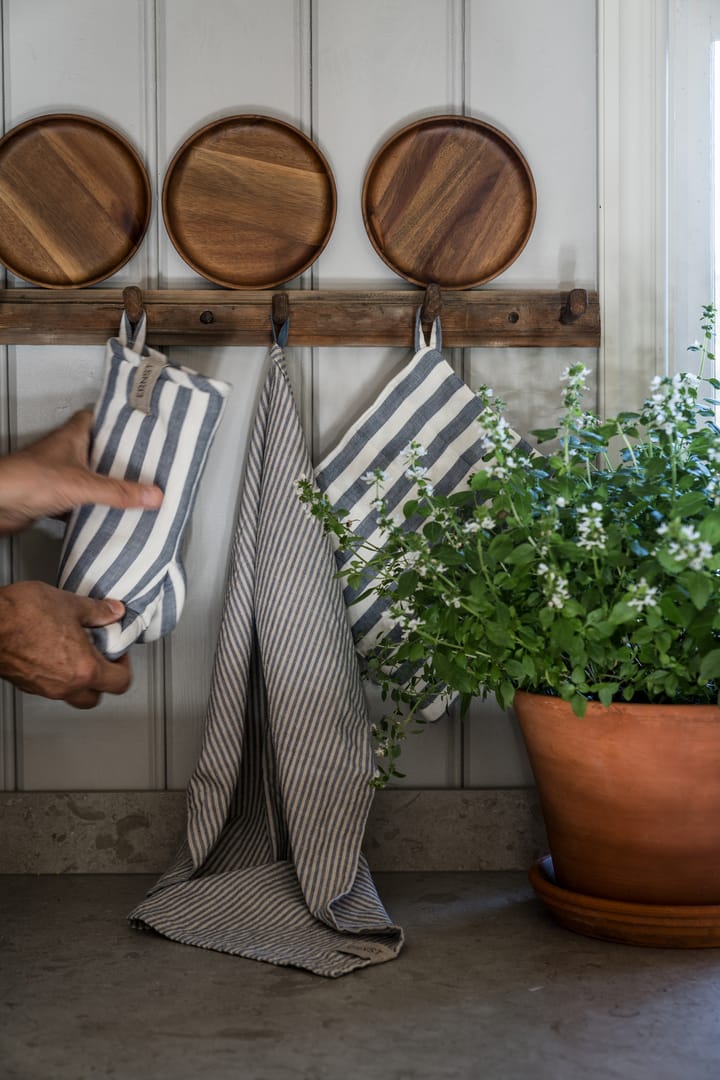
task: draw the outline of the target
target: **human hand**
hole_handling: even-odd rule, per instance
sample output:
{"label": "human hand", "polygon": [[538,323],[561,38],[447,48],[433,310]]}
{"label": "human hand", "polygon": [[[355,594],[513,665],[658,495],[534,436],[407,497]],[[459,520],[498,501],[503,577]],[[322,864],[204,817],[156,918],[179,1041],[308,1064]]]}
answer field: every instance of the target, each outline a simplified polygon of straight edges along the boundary
{"label": "human hand", "polygon": [[19,582],[0,589],[0,675],[25,692],[64,701],[76,708],[93,708],[99,701],[102,693],[123,694],[130,686],[131,674],[127,656],[116,662],[109,661],[92,645],[85,628],[104,626],[121,619],[125,606],[116,600],[98,600],[62,591],[42,582]]}
{"label": "human hand", "polygon": [[19,452],[0,458],[0,533],[12,533],[22,530],[41,517],[61,515],[83,504],[96,503],[121,509],[134,508],[157,509],[162,501],[162,491],[154,485],[142,484],[98,475],[87,466],[93,413],[84,410],[74,414],[63,426]]}

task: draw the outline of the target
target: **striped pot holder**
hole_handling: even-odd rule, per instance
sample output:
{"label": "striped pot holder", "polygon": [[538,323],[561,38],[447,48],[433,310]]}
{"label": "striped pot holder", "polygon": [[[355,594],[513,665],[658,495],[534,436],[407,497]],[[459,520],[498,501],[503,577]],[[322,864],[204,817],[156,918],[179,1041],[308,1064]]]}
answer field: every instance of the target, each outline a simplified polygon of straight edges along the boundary
{"label": "striped pot holder", "polygon": [[[417,483],[408,472],[404,451],[413,440],[426,449],[421,461],[437,495],[448,495],[467,488],[470,475],[483,467],[482,457],[487,451],[478,422],[484,405],[441,355],[441,328],[439,318],[434,321],[429,342],[425,342],[418,309],[415,331],[415,355],[316,468],[316,481],[335,509],[346,509],[348,521],[354,522],[354,532],[380,548],[383,542],[374,506],[375,486],[365,478],[379,468],[385,475],[383,495],[390,513],[400,510],[406,501],[417,497]],[[345,584],[344,596],[357,651],[366,656],[380,637],[393,632],[395,624],[389,613],[389,600],[376,594],[357,599],[372,588],[374,579],[369,571],[356,590]],[[450,702],[449,694],[428,698],[421,715],[428,720],[438,719]],[[352,554],[337,552],[340,570],[352,560]],[[531,448],[513,433],[516,442],[529,452]]]}
{"label": "striped pot holder", "polygon": [[157,484],[165,494],[160,510],[119,510],[98,505],[86,505],[73,512],[67,529],[60,561],[59,586],[69,591],[98,598],[110,597],[124,601],[127,609],[121,622],[91,630],[96,647],[112,660],[122,656],[134,642],[150,642],[170,633],[179,619],[187,587],[180,557],[181,545],[208,453],[230,388],[227,384],[170,364],[164,355],[145,346],[146,320],[144,314],[133,337],[127,317],[123,315],[118,337],[106,343],[106,372],[101,394],[95,409],[90,464],[98,474]]}

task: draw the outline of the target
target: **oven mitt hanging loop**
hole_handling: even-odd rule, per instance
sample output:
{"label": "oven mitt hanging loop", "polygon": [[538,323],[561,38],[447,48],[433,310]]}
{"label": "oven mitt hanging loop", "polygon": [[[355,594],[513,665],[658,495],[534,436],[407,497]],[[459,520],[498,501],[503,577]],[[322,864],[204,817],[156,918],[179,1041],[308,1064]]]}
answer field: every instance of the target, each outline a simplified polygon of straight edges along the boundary
{"label": "oven mitt hanging loop", "polygon": [[82,506],[71,515],[61,555],[58,584],[66,590],[97,598],[111,597],[125,602],[126,613],[120,622],[91,631],[97,648],[112,660],[122,656],[134,642],[151,642],[170,632],[177,623],[185,600],[186,581],[181,559],[181,547],[207,457],[230,389],[228,384],[170,363],[165,355],[145,345],[147,322],[145,313],[134,328],[123,313],[118,336],[107,341],[105,378],[94,413],[90,466],[105,476],[157,484],[165,494],[159,510],[121,510],[95,505]]}

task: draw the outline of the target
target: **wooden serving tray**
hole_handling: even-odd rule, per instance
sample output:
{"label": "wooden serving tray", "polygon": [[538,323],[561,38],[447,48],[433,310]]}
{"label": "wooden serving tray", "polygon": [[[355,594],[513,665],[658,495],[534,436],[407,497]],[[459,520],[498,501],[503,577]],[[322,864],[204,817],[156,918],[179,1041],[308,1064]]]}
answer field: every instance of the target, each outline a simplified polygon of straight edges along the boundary
{"label": "wooden serving tray", "polygon": [[531,235],[536,213],[536,191],[531,171],[521,152],[501,131],[477,119],[453,115],[424,118],[398,131],[381,147],[366,172],[362,195],[363,218],[370,241],[383,261],[405,280],[422,285],[436,283],[445,289],[466,289],[486,283],[503,272],[520,254]]}
{"label": "wooden serving tray", "polygon": [[126,139],[108,125],[84,115],[48,114],[34,118],[12,129],[0,141],[0,261],[16,276],[34,284],[59,289],[92,285],[112,275],[132,257],[144,237],[151,215],[151,187],[141,159]]}
{"label": "wooden serving tray", "polygon": [[169,236],[181,257],[200,275],[217,284],[236,289],[270,288],[300,275],[315,261],[329,240],[336,216],[336,192],[334,179],[326,159],[310,139],[292,125],[264,115],[237,115],[218,120],[197,131],[178,149],[166,173],[162,198],[163,215]]}

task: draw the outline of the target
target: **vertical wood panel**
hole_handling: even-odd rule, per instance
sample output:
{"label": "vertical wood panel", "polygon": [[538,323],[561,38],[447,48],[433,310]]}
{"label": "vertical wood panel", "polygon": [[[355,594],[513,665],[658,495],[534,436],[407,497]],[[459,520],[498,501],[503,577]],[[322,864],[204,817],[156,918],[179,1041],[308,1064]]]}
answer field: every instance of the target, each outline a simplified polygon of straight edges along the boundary
{"label": "vertical wood panel", "polygon": [[[596,287],[596,197],[595,142],[596,138],[595,1],[581,0],[467,0],[467,110],[498,127],[516,143],[527,159],[537,187],[537,216],[533,234],[521,255],[492,286]],[[534,428],[552,426],[557,417],[560,398],[559,375],[568,363],[581,360],[596,373],[596,350],[472,349],[466,351],[466,380],[474,388],[487,383],[507,402],[509,422],[524,435]],[[531,774],[514,714],[502,712],[491,699],[474,702],[464,722],[465,762],[464,786],[516,786],[531,782]],[[588,406],[596,406],[596,377],[593,373]]]}
{"label": "vertical wood panel", "polygon": [[[37,113],[62,111],[87,113],[109,123],[130,139],[144,157],[153,144],[145,76],[148,6],[141,0],[119,6],[111,0],[67,0],[60,4],[47,0],[6,0],[6,122],[12,126]],[[134,688],[120,699],[107,697],[98,708],[87,714],[35,697],[18,694],[19,788],[150,788],[162,785],[164,771],[161,649],[133,649]],[[16,448],[64,420],[78,407],[91,405],[97,397],[103,370],[102,348],[42,348],[18,347],[11,351],[9,386],[11,442]],[[61,539],[58,525],[38,526],[14,542],[14,576],[54,581]],[[148,249],[145,244],[114,281],[141,280],[147,277]]]}
{"label": "vertical wood panel", "polygon": [[[365,285],[397,287],[402,283],[377,256],[366,235],[362,219],[361,193],[364,174],[375,152],[394,130],[423,115],[462,111],[463,55],[462,4],[453,0],[390,4],[383,0],[316,2],[314,7],[317,132],[335,164],[339,198],[337,223],[333,240],[319,260],[319,281],[323,287]],[[334,444],[352,420],[371,403],[390,377],[410,360],[413,343],[409,340],[407,349],[328,349],[316,350],[314,451],[318,459]],[[426,728],[422,736],[408,740],[401,764],[411,786],[455,786],[460,780],[460,748],[456,718],[447,717]],[[371,687],[367,695],[373,716],[384,709]]]}
{"label": "vertical wood panel", "polygon": [[[15,787],[15,713],[13,688],[7,683],[0,680],[0,789],[11,790]],[[9,452],[8,348],[3,346],[0,350],[0,455]],[[0,61],[2,68],[0,75],[0,122],[2,134],[6,129],[5,106],[6,99],[5,86],[7,68],[6,57],[5,2],[0,4]],[[9,538],[0,538],[0,586],[10,583],[11,578],[11,542]],[[0,270],[0,283],[7,288],[7,276],[3,266]]]}
{"label": "vertical wood panel", "polygon": [[[600,105],[598,150],[599,212],[599,286],[602,324],[600,402],[604,415],[641,405],[654,374],[665,371],[667,340],[667,243],[669,239],[666,226],[667,24],[668,5],[648,0],[636,0],[632,5],[615,0],[598,0],[598,98]],[[691,149],[692,169],[701,168],[701,160]],[[701,260],[702,253],[693,249],[693,259]]]}
{"label": "vertical wood panel", "polygon": [[[255,112],[276,116],[308,131],[310,121],[310,82],[308,5],[298,0],[266,0],[262,5],[215,0],[203,3],[200,21],[195,0],[162,0],[158,5],[158,114],[160,167],[163,172],[178,146],[196,129],[219,116]],[[199,350],[173,349],[173,359],[231,382],[234,387],[201,486],[186,549],[185,563],[188,574],[188,596],[181,622],[166,643],[167,664],[168,786],[183,787],[198,753],[225,586],[225,572],[248,434],[265,366],[266,349],[227,349]],[[161,235],[160,283],[174,285],[199,280],[177,256],[164,231]],[[290,350],[290,368],[300,402],[304,396],[301,372],[302,357]]]}

